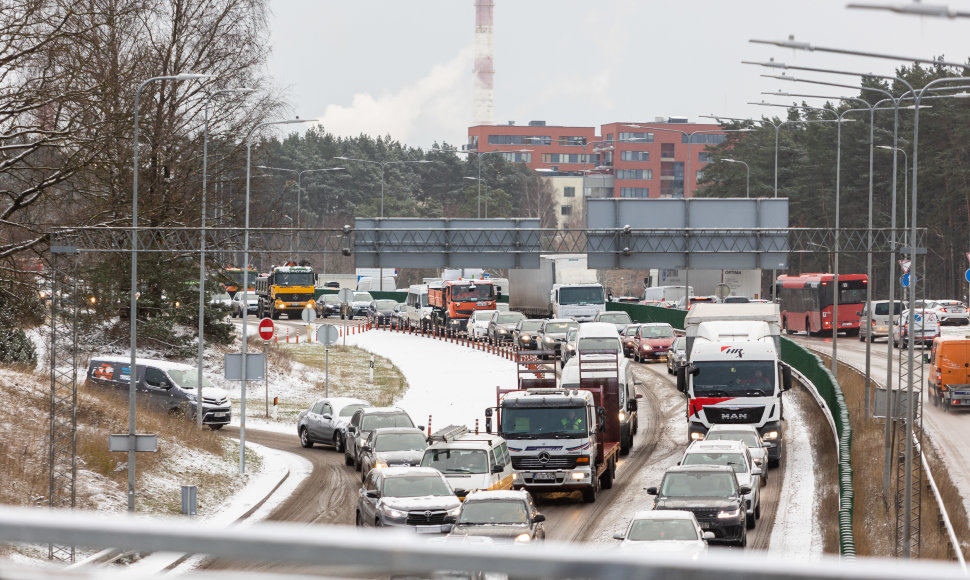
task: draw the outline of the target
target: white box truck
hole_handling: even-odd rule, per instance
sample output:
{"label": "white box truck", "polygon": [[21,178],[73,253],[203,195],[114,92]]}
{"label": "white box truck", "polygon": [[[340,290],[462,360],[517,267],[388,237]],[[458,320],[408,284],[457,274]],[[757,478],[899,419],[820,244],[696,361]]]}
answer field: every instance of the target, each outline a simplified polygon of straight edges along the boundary
{"label": "white box truck", "polygon": [[780,362],[780,310],[777,304],[752,303],[746,304],[720,304],[698,303],[690,310],[685,318],[687,364],[678,371],[676,387],[688,397],[688,436],[690,441],[703,439],[712,424],[750,424],[756,427],[767,444],[769,465],[778,465],[783,451],[782,422],[783,418],[782,393],[791,387],[791,369]]}
{"label": "white box truck", "polygon": [[603,286],[597,282],[596,270],[587,269],[586,254],[541,255],[539,269],[509,269],[509,306],[511,310],[521,312],[531,317],[571,318],[579,322],[592,321],[597,313],[605,310],[606,295]]}

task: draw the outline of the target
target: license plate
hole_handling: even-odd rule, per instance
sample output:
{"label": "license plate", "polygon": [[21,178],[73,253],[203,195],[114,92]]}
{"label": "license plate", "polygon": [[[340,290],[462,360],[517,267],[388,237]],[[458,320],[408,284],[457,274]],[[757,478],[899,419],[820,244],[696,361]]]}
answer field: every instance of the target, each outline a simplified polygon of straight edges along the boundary
{"label": "license plate", "polygon": [[217,412],[213,414],[216,417],[224,417],[228,415],[228,412]]}
{"label": "license plate", "polygon": [[708,530],[712,528],[713,527],[709,524],[703,522],[699,522],[701,529],[706,530]]}
{"label": "license plate", "polygon": [[555,474],[551,473],[536,473],[534,477],[535,480],[541,480],[546,481],[551,480],[555,480]]}
{"label": "license plate", "polygon": [[419,525],[415,527],[417,533],[433,534],[441,533],[441,529],[440,526],[434,525]]}
{"label": "license plate", "polygon": [[954,395],[961,396],[965,396],[970,395],[970,391],[956,391],[955,390]]}

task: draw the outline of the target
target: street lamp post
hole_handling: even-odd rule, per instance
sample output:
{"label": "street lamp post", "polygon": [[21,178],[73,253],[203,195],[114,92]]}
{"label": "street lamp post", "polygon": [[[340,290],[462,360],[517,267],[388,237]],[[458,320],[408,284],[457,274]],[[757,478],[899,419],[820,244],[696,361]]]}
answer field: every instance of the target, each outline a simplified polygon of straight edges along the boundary
{"label": "street lamp post", "polygon": [[[534,153],[534,151],[529,149],[484,151],[479,151],[452,149],[438,149],[435,151],[443,152],[447,152],[465,154],[473,154],[477,156],[478,162],[478,179],[481,180],[482,156],[484,155],[508,153]],[[478,189],[478,217],[481,218],[481,182],[479,182]]]}
{"label": "street lamp post", "polygon": [[213,75],[184,73],[173,75],[152,77],[142,82],[136,90],[134,103],[133,140],[133,184],[132,207],[132,248],[131,261],[130,318],[130,367],[129,402],[128,465],[128,511],[133,512],[135,508],[135,416],[136,383],[137,377],[136,343],[137,311],[136,305],[137,283],[137,262],[138,244],[137,229],[138,225],[139,125],[139,103],[142,90],[152,82],[169,80],[176,81],[209,78]]}
{"label": "street lamp post", "polygon": [[209,117],[208,110],[210,101],[215,97],[221,94],[248,92],[254,91],[248,88],[221,89],[208,95],[204,103],[203,161],[202,174],[202,179],[200,253],[200,269],[198,322],[197,383],[197,404],[196,411],[197,425],[201,430],[203,423],[203,408],[202,389],[203,381],[204,321],[205,267],[205,244],[207,177],[207,155],[208,123]]}
{"label": "street lamp post", "polygon": [[[301,245],[300,241],[301,213],[302,185],[302,177],[304,173],[339,171],[345,169],[341,167],[331,168],[320,168],[301,170],[258,165],[256,169],[297,173],[297,184],[298,188],[297,195],[297,208],[295,226],[297,228],[296,235],[296,259],[298,262]],[[291,246],[291,256],[293,254]]]}
{"label": "street lamp post", "polygon": [[488,191],[488,183],[483,179],[479,177],[478,178],[474,177],[467,176],[462,179],[477,181],[480,189],[481,184],[485,183],[486,190],[485,209],[485,220],[488,217],[487,212],[487,206],[489,194]]}
{"label": "street lamp post", "polygon": [[[263,122],[258,124],[251,129],[247,136],[246,141],[247,154],[246,159],[246,185],[245,208],[244,237],[244,250],[242,292],[246,292],[248,285],[250,204],[251,192],[251,181],[250,177],[251,159],[251,145],[253,136],[261,127],[276,125],[314,122],[313,120],[296,118],[286,120]],[[248,332],[248,315],[244,315],[243,319],[241,357],[241,366],[242,382],[240,404],[240,429],[239,433],[240,447],[240,475],[245,475],[245,453],[246,393],[248,386],[247,366]]]}
{"label": "street lamp post", "polygon": [[719,161],[730,163],[739,164],[743,164],[746,169],[746,198],[750,198],[750,168],[747,162],[728,158],[723,158]]}

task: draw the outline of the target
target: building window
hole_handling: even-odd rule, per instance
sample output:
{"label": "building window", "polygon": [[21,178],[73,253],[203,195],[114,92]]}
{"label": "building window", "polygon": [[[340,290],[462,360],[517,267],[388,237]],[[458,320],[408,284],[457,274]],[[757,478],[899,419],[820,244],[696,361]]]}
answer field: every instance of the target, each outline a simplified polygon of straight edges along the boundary
{"label": "building window", "polygon": [[469,149],[476,150],[478,149],[479,136],[475,135],[469,137],[469,141],[468,145]]}
{"label": "building window", "polygon": [[619,135],[619,141],[632,141],[648,143],[654,142],[654,133],[644,132],[621,132]]}
{"label": "building window", "polygon": [[725,142],[727,138],[727,134],[715,134],[697,133],[689,135],[683,134],[682,137],[682,143],[700,144],[715,145]]}
{"label": "building window", "polygon": [[652,169],[617,169],[616,172],[615,178],[621,180],[653,180]]}
{"label": "building window", "polygon": [[649,197],[649,188],[620,188],[620,196],[626,198],[644,198]]}
{"label": "building window", "polygon": [[712,157],[711,153],[704,151],[698,152],[698,161],[704,163],[709,163],[712,161]]}
{"label": "building window", "polygon": [[553,163],[580,164],[584,164],[588,163],[589,156],[582,154],[554,153],[549,153],[547,154],[542,154],[542,163],[547,164]]}
{"label": "building window", "polygon": [[675,157],[675,143],[661,143],[661,157],[664,158],[670,159]]}
{"label": "building window", "polygon": [[508,162],[519,163],[531,163],[531,153],[525,152],[504,152],[498,155]]}
{"label": "building window", "polygon": [[586,138],[579,136],[560,136],[558,139],[558,145],[563,146],[586,146]]}
{"label": "building window", "polygon": [[663,198],[683,198],[684,194],[683,181],[662,181],[660,195]]}
{"label": "building window", "polygon": [[563,196],[566,197],[575,197],[575,187],[571,186],[566,186],[563,190]]}
{"label": "building window", "polygon": [[661,164],[661,178],[672,178],[678,181],[682,181],[684,177],[684,163],[680,162],[667,162]]}
{"label": "building window", "polygon": [[642,161],[644,162],[649,161],[649,151],[630,151],[626,150],[621,152],[621,161]]}
{"label": "building window", "polygon": [[562,205],[561,208],[561,215],[566,216],[572,215],[571,214],[571,209],[572,209],[571,205]]}
{"label": "building window", "polygon": [[488,135],[488,144],[493,145],[551,145],[552,141],[551,136],[534,136],[512,135]]}

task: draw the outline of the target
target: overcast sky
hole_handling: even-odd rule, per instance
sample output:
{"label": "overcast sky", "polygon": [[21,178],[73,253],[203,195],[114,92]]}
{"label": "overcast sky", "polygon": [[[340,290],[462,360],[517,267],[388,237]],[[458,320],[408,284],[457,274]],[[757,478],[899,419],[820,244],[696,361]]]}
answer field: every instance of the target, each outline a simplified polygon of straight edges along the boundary
{"label": "overcast sky", "polygon": [[[552,125],[598,126],[611,121],[649,122],[660,116],[687,116],[693,123],[706,113],[742,117],[783,114],[782,109],[749,105],[748,101],[792,102],[759,94],[766,90],[831,95],[835,89],[759,77],[781,72],[740,63],[744,60],[765,61],[772,57],[788,64],[890,75],[901,62],[785,49],[748,43],[750,38],[780,40],[790,36],[815,45],[925,58],[944,56],[947,61],[966,62],[970,52],[970,19],[945,20],[846,8],[847,0],[782,1],[690,0],[494,0],[494,124],[543,120]],[[270,74],[288,98],[297,116],[319,118],[328,131],[343,136],[388,134],[408,145],[426,148],[437,141],[461,146],[473,121],[472,84],[474,29],[474,0],[272,0]],[[791,71],[790,76],[855,83],[858,79]],[[970,11],[970,1],[948,0],[951,8]],[[911,0],[856,0],[873,3],[899,3]]]}

